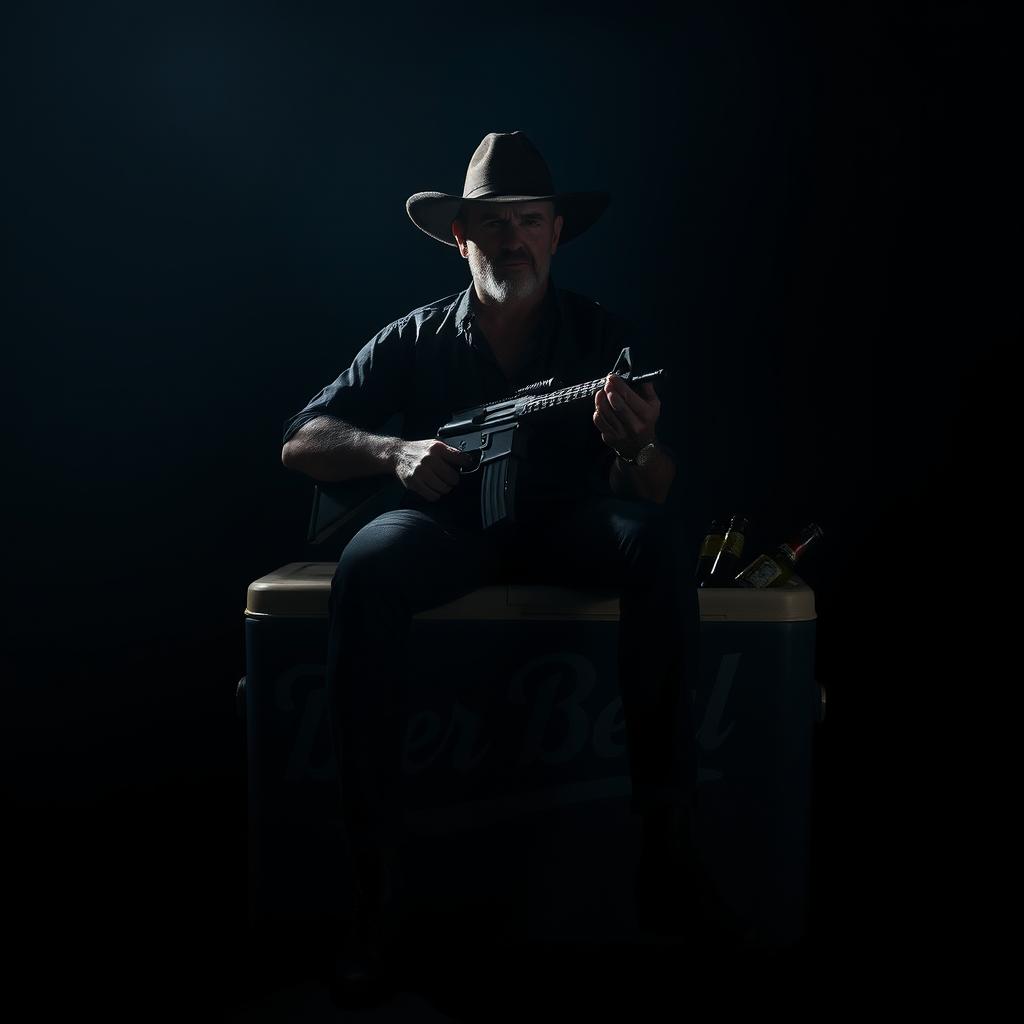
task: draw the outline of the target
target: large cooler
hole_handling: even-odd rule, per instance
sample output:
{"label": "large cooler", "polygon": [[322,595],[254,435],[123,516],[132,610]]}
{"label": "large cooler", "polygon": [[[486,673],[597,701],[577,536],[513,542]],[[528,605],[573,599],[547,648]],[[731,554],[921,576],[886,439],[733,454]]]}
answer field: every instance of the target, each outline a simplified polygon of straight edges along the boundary
{"label": "large cooler", "polygon": [[[549,939],[618,940],[637,934],[630,882],[640,847],[640,821],[629,812],[630,783],[617,675],[618,595],[614,592],[510,584],[486,587],[413,618],[412,641],[424,655],[403,709],[405,728],[402,769],[404,807],[411,838],[403,853],[407,905],[430,915],[498,905],[511,933]],[[698,688],[690,692],[699,769],[696,839],[703,858],[756,946],[788,946],[799,940],[805,929],[813,736],[824,696],[814,679],[815,618],[813,591],[796,577],[786,587],[766,590],[701,589],[701,670]],[[332,917],[347,913],[348,875],[325,699],[326,610],[334,562],[291,563],[250,584],[245,616],[247,673],[238,690],[247,721],[250,919]]]}

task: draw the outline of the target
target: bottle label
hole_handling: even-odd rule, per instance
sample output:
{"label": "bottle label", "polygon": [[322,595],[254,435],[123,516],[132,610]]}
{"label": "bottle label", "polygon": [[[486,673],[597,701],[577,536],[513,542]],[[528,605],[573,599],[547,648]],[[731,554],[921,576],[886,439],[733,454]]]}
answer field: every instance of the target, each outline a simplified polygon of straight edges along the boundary
{"label": "bottle label", "polygon": [[782,576],[782,571],[778,564],[771,558],[766,557],[743,577],[755,587],[761,588],[770,586],[774,580]]}
{"label": "bottle label", "polygon": [[741,556],[744,543],[744,538],[743,534],[736,531],[730,531],[725,537],[723,547],[726,552],[732,554],[738,558]]}
{"label": "bottle label", "polygon": [[700,550],[700,557],[715,557],[721,549],[723,539],[721,535],[709,535],[705,537]]}

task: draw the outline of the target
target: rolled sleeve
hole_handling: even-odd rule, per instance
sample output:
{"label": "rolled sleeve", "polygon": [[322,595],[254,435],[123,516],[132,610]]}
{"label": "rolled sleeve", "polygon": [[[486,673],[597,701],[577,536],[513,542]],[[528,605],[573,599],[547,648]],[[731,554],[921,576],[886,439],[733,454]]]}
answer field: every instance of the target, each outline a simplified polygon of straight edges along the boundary
{"label": "rolled sleeve", "polygon": [[282,443],[286,443],[305,423],[320,415],[330,414],[365,430],[377,430],[395,414],[404,411],[408,404],[411,391],[415,330],[408,318],[388,325],[366,343],[355,356],[350,366],[331,384],[323,389],[300,411],[285,421]]}

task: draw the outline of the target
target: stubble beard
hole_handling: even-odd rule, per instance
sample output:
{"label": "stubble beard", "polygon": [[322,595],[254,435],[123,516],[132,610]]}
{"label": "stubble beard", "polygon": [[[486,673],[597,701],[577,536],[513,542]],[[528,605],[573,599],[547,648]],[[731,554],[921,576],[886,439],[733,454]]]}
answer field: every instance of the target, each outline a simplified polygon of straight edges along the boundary
{"label": "stubble beard", "polygon": [[539,276],[532,263],[524,268],[505,269],[494,265],[478,251],[471,248],[469,261],[472,275],[481,292],[493,301],[500,304],[520,301],[531,296],[538,290],[540,283]]}

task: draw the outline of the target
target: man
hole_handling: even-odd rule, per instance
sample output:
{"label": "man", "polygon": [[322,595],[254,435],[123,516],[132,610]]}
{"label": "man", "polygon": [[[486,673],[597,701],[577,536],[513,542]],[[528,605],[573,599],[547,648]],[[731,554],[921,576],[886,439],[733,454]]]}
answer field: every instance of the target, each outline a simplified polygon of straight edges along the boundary
{"label": "man", "polygon": [[[328,708],[338,765],[342,811],[357,870],[355,919],[337,960],[335,982],[348,991],[379,981],[382,907],[392,899],[403,832],[396,792],[400,756],[396,706],[415,652],[408,652],[410,617],[490,582],[509,579],[620,588],[620,681],[633,792],[631,807],[644,818],[644,851],[635,881],[640,923],[654,926],[679,870],[680,849],[691,866],[688,807],[696,786],[686,690],[696,671],[699,612],[692,576],[680,573],[679,546],[663,506],[677,473],[673,454],[656,438],[661,402],[650,381],[638,391],[609,375],[590,416],[567,416],[531,437],[519,480],[513,530],[481,530],[478,473],[467,472],[474,458],[436,439],[436,430],[456,411],[505,397],[526,384],[553,376],[569,384],[605,377],[629,336],[624,323],[591,300],[555,286],[549,270],[555,251],[594,224],[610,202],[607,193],[556,193],[545,161],[522,132],[487,134],[471,158],[462,196],[419,192],[406,202],[411,221],[437,241],[457,247],[473,278],[466,290],[414,310],[370,339],[344,373],[285,424],[283,464],[324,482],[391,473],[404,487],[402,507],[379,516],[354,534],[339,559],[329,603]],[[403,439],[372,433],[398,411],[404,413]]]}

